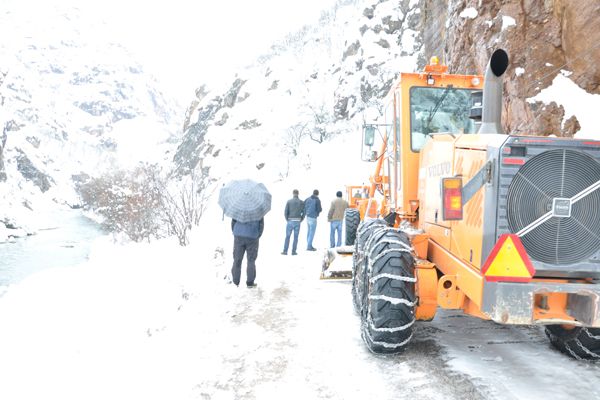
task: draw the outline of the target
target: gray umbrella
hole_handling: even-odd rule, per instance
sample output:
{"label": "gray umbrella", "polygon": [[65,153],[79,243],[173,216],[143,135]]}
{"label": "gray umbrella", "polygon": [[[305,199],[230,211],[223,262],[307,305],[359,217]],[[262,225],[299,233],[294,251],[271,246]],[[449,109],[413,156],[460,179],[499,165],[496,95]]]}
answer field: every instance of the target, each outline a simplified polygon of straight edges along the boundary
{"label": "gray umbrella", "polygon": [[223,210],[225,215],[241,222],[257,221],[264,217],[271,208],[271,195],[263,184],[247,179],[242,180],[233,180],[220,189],[218,203]]}

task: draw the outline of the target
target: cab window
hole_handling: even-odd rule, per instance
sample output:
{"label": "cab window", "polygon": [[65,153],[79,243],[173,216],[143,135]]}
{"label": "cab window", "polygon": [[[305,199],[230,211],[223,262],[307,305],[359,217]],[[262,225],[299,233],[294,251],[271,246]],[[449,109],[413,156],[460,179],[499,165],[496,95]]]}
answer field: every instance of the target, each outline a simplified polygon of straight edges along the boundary
{"label": "cab window", "polygon": [[410,91],[410,109],[411,149],[416,152],[420,151],[428,137],[434,133],[470,134],[475,132],[474,121],[469,116],[472,103],[471,94],[473,89],[459,89],[449,86],[447,87],[413,87]]}

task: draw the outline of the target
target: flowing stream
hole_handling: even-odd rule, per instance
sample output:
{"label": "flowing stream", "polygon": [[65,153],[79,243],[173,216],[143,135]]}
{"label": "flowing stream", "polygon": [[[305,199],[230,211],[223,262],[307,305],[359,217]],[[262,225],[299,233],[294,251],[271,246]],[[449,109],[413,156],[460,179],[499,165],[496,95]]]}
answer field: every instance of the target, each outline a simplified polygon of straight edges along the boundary
{"label": "flowing stream", "polygon": [[15,239],[15,242],[0,243],[0,297],[9,285],[19,282],[31,274],[48,268],[70,266],[76,265],[85,262],[88,258],[93,240],[104,234],[98,224],[85,216],[78,210],[67,209],[55,211],[47,228],[41,229],[34,235]]}

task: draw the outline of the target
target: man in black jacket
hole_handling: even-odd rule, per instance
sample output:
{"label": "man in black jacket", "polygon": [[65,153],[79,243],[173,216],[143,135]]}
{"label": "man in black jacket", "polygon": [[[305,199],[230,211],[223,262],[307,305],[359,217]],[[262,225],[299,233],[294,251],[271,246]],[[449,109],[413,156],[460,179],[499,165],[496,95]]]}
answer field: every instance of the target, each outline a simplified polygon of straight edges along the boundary
{"label": "man in black jacket", "polygon": [[240,282],[241,272],[241,266],[245,252],[247,259],[247,273],[246,284],[248,288],[255,287],[256,267],[255,262],[257,258],[259,246],[259,239],[263,232],[264,228],[264,218],[259,221],[254,221],[243,223],[232,219],[232,229],[234,236],[233,260],[232,273],[232,279],[234,284],[238,286]]}
{"label": "man in black jacket", "polygon": [[292,249],[292,255],[296,255],[300,225],[300,224],[304,218],[304,202],[299,199],[299,190],[293,189],[293,198],[287,201],[284,213],[285,218],[287,222],[286,227],[286,237],[282,254],[287,256],[289,245],[290,237],[293,231],[294,235]]}

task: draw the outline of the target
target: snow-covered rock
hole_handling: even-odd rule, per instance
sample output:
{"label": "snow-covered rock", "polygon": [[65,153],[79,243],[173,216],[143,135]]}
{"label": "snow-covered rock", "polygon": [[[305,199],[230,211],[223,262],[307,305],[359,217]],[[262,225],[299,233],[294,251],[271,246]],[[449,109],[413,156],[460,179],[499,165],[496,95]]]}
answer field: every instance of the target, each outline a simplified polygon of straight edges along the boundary
{"label": "snow-covered rock", "polygon": [[[29,2],[7,0],[0,15],[0,37],[11,40],[0,40],[0,190],[8,195],[0,199],[0,220],[19,217],[21,208],[35,210],[33,197],[42,195],[58,202],[76,205],[79,201],[74,193],[73,177],[83,174],[95,175],[105,170],[140,161],[161,161],[166,157],[170,147],[169,140],[177,134],[184,111],[171,99],[164,95],[157,81],[144,70],[123,46],[97,36],[103,31],[102,21],[89,21],[71,4],[38,4],[41,9],[34,13]],[[25,221],[16,221],[17,225],[26,225]]]}

